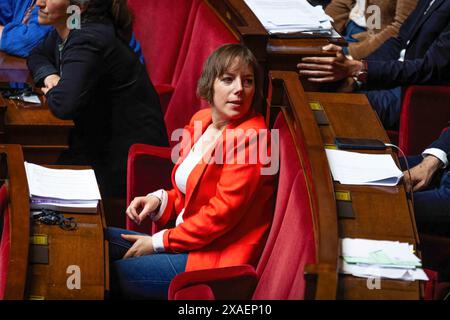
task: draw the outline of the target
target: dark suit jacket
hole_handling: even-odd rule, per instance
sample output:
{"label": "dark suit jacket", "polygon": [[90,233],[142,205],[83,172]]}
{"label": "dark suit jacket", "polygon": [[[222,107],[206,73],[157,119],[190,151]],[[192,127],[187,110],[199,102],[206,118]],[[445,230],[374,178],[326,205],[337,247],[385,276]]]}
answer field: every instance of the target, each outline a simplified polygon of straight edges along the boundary
{"label": "dark suit jacket", "polygon": [[167,145],[168,141],[158,97],[143,66],[127,44],[117,37],[113,24],[109,21],[85,23],[79,30],[71,31],[64,45],[56,32],[52,32],[31,54],[28,59],[28,65],[38,86],[42,86],[44,79],[51,74],[59,74],[61,78],[60,83],[46,94],[48,104],[54,115],[62,119],[73,119],[76,128],[71,132],[69,144],[69,153],[63,156],[59,163],[89,165],[93,166],[103,193],[110,195],[124,195],[126,188],[126,168],[128,149],[134,143],[144,143],[156,145]]}
{"label": "dark suit jacket", "polygon": [[[430,84],[445,83],[450,81],[450,0],[436,0],[425,16],[424,14],[431,0],[420,0],[416,8],[404,23],[397,38],[391,38],[368,58],[368,78],[367,85],[369,89],[386,88],[416,84]],[[404,62],[397,61],[403,48],[407,48]]]}
{"label": "dark suit jacket", "polygon": [[450,160],[450,128],[449,128],[441,134],[440,138],[433,142],[429,147],[430,148],[437,148],[447,153],[447,156]]}

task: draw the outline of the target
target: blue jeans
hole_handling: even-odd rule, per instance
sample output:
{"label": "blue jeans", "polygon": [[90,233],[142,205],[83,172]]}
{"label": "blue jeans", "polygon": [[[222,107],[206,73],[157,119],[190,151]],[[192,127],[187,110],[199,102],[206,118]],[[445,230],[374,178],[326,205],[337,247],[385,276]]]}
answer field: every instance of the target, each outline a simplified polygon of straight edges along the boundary
{"label": "blue jeans", "polygon": [[171,281],[177,274],[185,271],[188,253],[184,253],[176,254],[162,253],[145,256],[126,259],[121,259],[132,245],[132,243],[123,239],[120,234],[129,234],[146,235],[123,229],[109,227],[106,231],[106,237],[109,242],[110,272],[110,276],[111,298],[138,299],[167,299],[169,286]]}
{"label": "blue jeans", "polygon": [[[449,236],[450,234],[450,172],[447,170],[438,174],[437,174],[427,188],[414,193],[414,205],[415,217],[418,229],[421,233],[425,233],[438,235]],[[422,161],[422,156],[407,157],[410,169]],[[404,159],[400,157],[400,162],[403,169],[405,170]]]}

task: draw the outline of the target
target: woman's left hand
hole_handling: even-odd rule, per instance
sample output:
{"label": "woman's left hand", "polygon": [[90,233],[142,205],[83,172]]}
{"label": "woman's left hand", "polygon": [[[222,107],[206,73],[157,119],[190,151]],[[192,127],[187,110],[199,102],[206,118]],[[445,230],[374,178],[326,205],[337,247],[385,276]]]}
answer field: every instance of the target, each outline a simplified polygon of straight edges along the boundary
{"label": "woman's left hand", "polygon": [[131,248],[127,251],[123,258],[124,259],[143,256],[153,254],[154,252],[152,240],[151,236],[138,235],[122,234],[122,238],[126,240],[134,243]]}

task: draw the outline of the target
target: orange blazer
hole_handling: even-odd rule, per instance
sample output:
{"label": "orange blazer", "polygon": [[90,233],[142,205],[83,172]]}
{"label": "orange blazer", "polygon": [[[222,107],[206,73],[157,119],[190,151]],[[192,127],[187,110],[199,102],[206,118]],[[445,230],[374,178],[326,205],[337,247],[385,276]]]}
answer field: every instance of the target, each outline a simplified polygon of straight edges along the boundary
{"label": "orange blazer", "polygon": [[[211,111],[210,108],[198,111],[185,128],[181,143],[180,161],[176,164],[172,173],[172,183],[174,188],[168,192],[168,202],[163,214],[155,223],[160,229],[170,220],[174,220],[184,207],[183,223],[176,227],[169,229],[164,233],[163,241],[166,252],[189,252],[186,271],[246,264],[257,265],[265,243],[272,220],[274,208],[275,175],[261,175],[261,170],[264,166],[259,161],[255,164],[227,164],[211,163],[202,160],[194,169],[188,177],[185,196],[176,186],[174,177],[180,163],[187,155],[198,138],[194,136],[194,121],[201,121],[202,134],[212,122]],[[250,114],[226,127],[222,134],[224,145],[231,142],[226,140],[227,129],[257,130],[266,128],[263,116]],[[245,148],[237,142],[232,152],[237,152],[236,160],[240,156],[247,156],[252,152],[257,152],[258,144],[246,135],[234,140],[245,141]],[[270,141],[268,133],[266,146],[270,155]],[[215,156],[214,151],[210,156]]]}

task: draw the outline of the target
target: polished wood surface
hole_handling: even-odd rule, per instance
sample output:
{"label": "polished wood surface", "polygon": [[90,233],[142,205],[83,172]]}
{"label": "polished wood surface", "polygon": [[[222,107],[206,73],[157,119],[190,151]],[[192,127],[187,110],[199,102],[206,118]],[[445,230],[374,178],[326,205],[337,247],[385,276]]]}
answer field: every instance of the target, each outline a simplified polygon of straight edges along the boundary
{"label": "polished wood surface", "polygon": [[[265,72],[272,70],[282,70],[297,71],[297,65],[303,57],[310,56],[330,56],[330,54],[322,52],[322,47],[330,43],[346,46],[346,41],[341,37],[336,38],[328,36],[315,35],[300,33],[285,35],[277,35],[269,34],[250,8],[246,4],[244,0],[205,0],[221,19],[228,28],[247,46],[251,49]],[[306,91],[310,91],[317,90],[320,86],[303,80],[303,85]]]}
{"label": "polished wood surface", "polygon": [[335,299],[337,290],[338,237],[338,233],[336,204],[334,199],[333,184],[331,179],[319,129],[315,124],[315,120],[297,76],[294,72],[271,71],[273,87],[272,105],[281,105],[290,129],[303,167],[311,166],[311,174],[306,174],[306,180],[313,213],[313,221],[316,246],[316,264],[307,266],[306,273],[315,275],[315,290],[314,299]]}
{"label": "polished wood surface", "polygon": [[[342,218],[338,219],[340,237],[361,238],[407,242],[417,247],[419,239],[416,229],[413,210],[411,205],[407,199],[404,185],[400,184],[393,187],[345,185],[335,182],[335,191],[347,191],[351,193],[352,203],[356,218]],[[311,102],[320,101],[331,124],[327,126],[319,126],[323,139],[324,144],[332,144],[335,136],[354,138],[374,138],[389,143],[389,139],[376,114],[370,105],[365,95],[353,94],[307,93],[308,100]],[[340,280],[340,286],[339,298],[348,299],[420,299],[420,281],[411,282],[381,279],[381,290],[369,290],[367,286],[367,280],[344,276]],[[393,150],[389,149],[387,151],[377,152],[365,150],[360,152],[373,153],[389,153],[397,160],[397,156]]]}
{"label": "polished wood surface", "polygon": [[20,146],[16,145],[0,145],[1,163],[1,179],[7,184],[9,199],[10,223],[10,248],[7,278],[4,300],[18,300],[23,299],[25,295],[28,260],[29,248],[29,237],[30,231],[28,191],[26,176],[23,163],[24,160]]}
{"label": "polished wood surface", "polygon": [[227,26],[242,40],[242,42],[251,48],[259,60],[268,62],[267,68],[275,70],[274,66],[283,66],[283,68],[276,70],[295,70],[295,65],[289,65],[284,61],[287,57],[292,56],[298,60],[301,56],[320,55],[324,55],[321,49],[325,44],[334,43],[342,45],[346,44],[345,40],[341,37],[336,38],[328,36],[317,35],[313,35],[305,33],[299,33],[283,35],[269,34],[250,8],[246,4],[244,0],[206,0],[210,5],[222,19]]}
{"label": "polished wood surface", "polygon": [[[108,265],[105,253],[106,248],[103,237],[103,230],[102,209],[96,214],[84,214],[64,213],[65,218],[74,217],[78,226],[75,231],[66,231],[55,225],[32,224],[32,235],[47,235],[49,243],[49,264],[31,264],[28,282],[29,289],[25,298],[32,299],[61,300],[59,299],[93,300],[104,299],[106,284],[106,271]],[[81,289],[70,289],[67,284],[71,275],[70,270],[71,266],[79,267]]]}
{"label": "polished wood surface", "polygon": [[25,59],[17,57],[11,56],[5,53],[0,51],[0,81],[5,82],[27,82],[29,78],[29,74]]}
{"label": "polished wood surface", "polygon": [[[5,299],[44,299],[48,300],[71,299],[103,299],[105,291],[108,287],[108,261],[107,244],[104,240],[103,231],[106,226],[101,202],[99,206],[97,212],[88,214],[64,213],[64,217],[74,217],[77,223],[77,229],[72,231],[63,230],[59,226],[39,224],[30,219],[28,185],[24,168],[21,147],[17,145],[0,145],[0,153],[2,153],[2,167],[7,166],[5,178],[7,179],[10,202],[11,228],[11,247]],[[30,245],[30,239],[33,235],[48,238],[48,246],[43,245],[48,249],[48,262],[33,263],[31,258],[37,245]],[[80,273],[80,288],[70,289],[67,284],[72,282],[70,277],[74,274],[70,272],[69,266],[78,266]],[[86,167],[66,166],[52,166],[56,168],[75,169],[86,169]]]}
{"label": "polished wood surface", "polygon": [[[25,103],[17,100],[5,99],[0,96],[0,143],[19,144],[23,147],[24,156],[26,161],[42,164],[50,164],[55,163],[62,151],[67,150],[68,146],[68,134],[73,125],[72,121],[57,119],[51,112],[45,102],[45,98],[41,95],[41,106]],[[23,81],[31,83],[28,70],[24,59],[9,56],[4,53],[0,53],[0,77],[3,71],[3,75],[8,78],[1,81],[15,82],[19,82]],[[20,73],[11,72],[11,70],[19,70]],[[26,73],[26,77],[21,76],[22,73]]]}
{"label": "polished wood surface", "polygon": [[[322,219],[318,231],[319,239],[319,249],[326,243],[327,250],[338,250],[329,241],[333,238],[344,237],[402,241],[412,244],[417,248],[418,240],[412,207],[407,198],[403,183],[393,187],[363,186],[343,185],[333,181],[328,167],[324,149],[326,144],[333,144],[334,137],[374,138],[389,142],[387,135],[373,110],[364,95],[352,94],[305,93],[294,72],[272,72],[274,84],[274,103],[285,106],[286,113],[291,114],[295,120],[294,130],[300,130],[305,139],[312,170],[312,182],[317,192],[317,206],[323,210],[317,217]],[[367,279],[354,277],[347,275],[339,275],[336,299],[420,299],[420,281],[411,282],[381,279],[381,289],[368,289]],[[339,217],[337,210],[330,202],[336,203],[334,191],[348,191],[351,195],[354,218]],[[329,123],[319,125],[316,121],[310,106],[311,102],[320,103]],[[380,153],[388,152],[397,160],[395,153],[389,149]],[[322,234],[324,226],[328,234]],[[327,256],[331,258],[333,252],[328,252]],[[282,79],[281,85],[276,79]]]}

